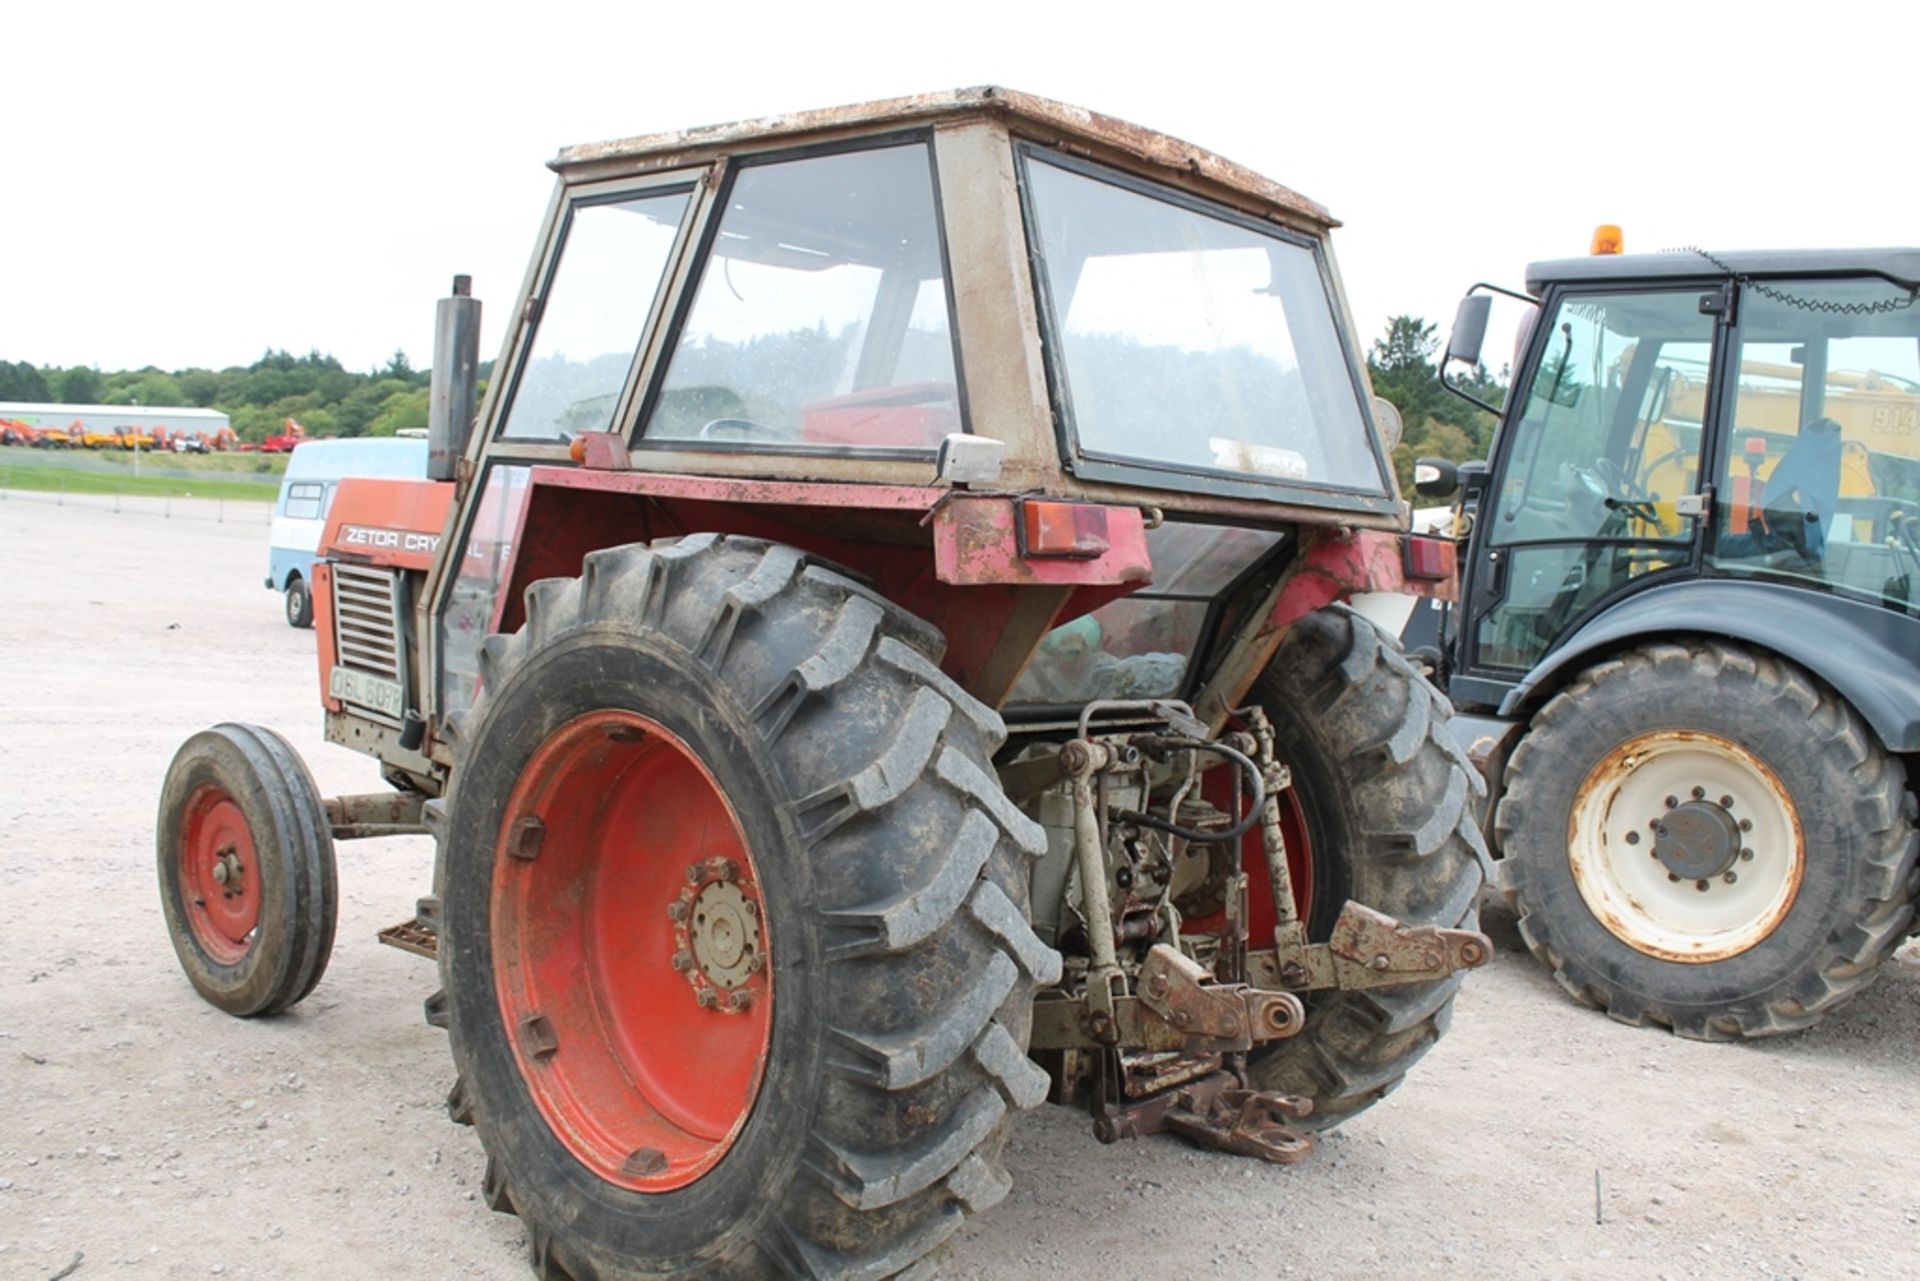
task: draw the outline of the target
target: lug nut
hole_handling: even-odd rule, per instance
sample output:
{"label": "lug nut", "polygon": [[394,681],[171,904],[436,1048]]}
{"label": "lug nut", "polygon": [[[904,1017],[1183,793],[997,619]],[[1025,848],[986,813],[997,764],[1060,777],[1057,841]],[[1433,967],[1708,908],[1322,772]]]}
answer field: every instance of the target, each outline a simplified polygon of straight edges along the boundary
{"label": "lug nut", "polygon": [[1704,799],[1706,793],[1704,787],[1696,785],[1691,791],[1692,798],[1697,800]]}
{"label": "lug nut", "polygon": [[1718,803],[1722,808],[1731,809],[1734,804],[1734,798],[1730,795],[1723,795],[1719,798]]}
{"label": "lug nut", "polygon": [[678,951],[672,956],[671,963],[675,971],[685,972],[690,969],[693,963],[693,958],[688,951]]}
{"label": "lug nut", "polygon": [[702,987],[696,991],[697,1004],[702,1008],[712,1008],[716,1003],[718,995],[710,988]]}
{"label": "lug nut", "polygon": [[668,904],[667,913],[671,921],[682,922],[686,919],[688,913],[687,904],[681,900],[676,900]]}
{"label": "lug nut", "polygon": [[697,863],[688,867],[686,877],[689,884],[698,886],[703,880],[704,865]]}
{"label": "lug nut", "polygon": [[1747,832],[1751,831],[1753,825],[1751,819],[1743,819],[1739,820],[1738,827],[1743,832]]}
{"label": "lug nut", "polygon": [[1730,870],[1724,874],[1722,881],[1727,884],[1732,884],[1736,882],[1738,878],[1736,872]]}
{"label": "lug nut", "polygon": [[1668,876],[1669,882],[1678,882],[1680,878],[1677,873],[1669,872]]}
{"label": "lug nut", "polygon": [[1665,807],[1669,809],[1674,808],[1678,805],[1678,801],[1676,797],[1670,795],[1665,798]]}
{"label": "lug nut", "polygon": [[1625,842],[1629,845],[1636,845],[1640,843],[1640,835],[1637,830],[1629,830],[1625,835]]}
{"label": "lug nut", "polygon": [[1697,891],[1704,892],[1709,888],[1709,881],[1702,879],[1695,882],[1695,887]]}
{"label": "lug nut", "polygon": [[737,1011],[742,1011],[748,1008],[752,1000],[752,994],[750,990],[742,988],[731,992],[728,999],[728,1004],[731,1009]]}
{"label": "lug nut", "polygon": [[759,914],[759,905],[754,901],[749,899],[744,901],[742,907],[745,914],[748,918],[757,918]]}
{"label": "lug nut", "polygon": [[1739,857],[1744,861],[1752,861],[1755,856],[1754,851],[1750,848],[1742,848]]}

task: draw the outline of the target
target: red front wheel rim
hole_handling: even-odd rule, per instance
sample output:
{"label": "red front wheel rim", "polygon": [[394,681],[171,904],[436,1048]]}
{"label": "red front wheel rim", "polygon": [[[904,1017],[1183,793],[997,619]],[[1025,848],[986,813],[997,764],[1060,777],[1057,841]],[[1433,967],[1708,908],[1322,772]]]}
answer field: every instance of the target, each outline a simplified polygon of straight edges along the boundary
{"label": "red front wheel rim", "polygon": [[237,965],[247,957],[258,931],[261,905],[259,863],[245,815],[230,796],[218,787],[207,783],[192,793],[186,806],[177,872],[187,925],[201,951],[220,964]]}
{"label": "red front wheel rim", "polygon": [[494,863],[491,916],[495,984],[507,1036],[533,1101],[554,1134],[581,1162],[607,1182],[641,1192],[668,1191],[694,1182],[722,1159],[742,1131],[758,1093],[771,1041],[773,982],[770,939],[758,875],[739,818],[705,765],[680,737],[638,712],[607,710],[578,717],[553,733],[533,755],[510,797]]}

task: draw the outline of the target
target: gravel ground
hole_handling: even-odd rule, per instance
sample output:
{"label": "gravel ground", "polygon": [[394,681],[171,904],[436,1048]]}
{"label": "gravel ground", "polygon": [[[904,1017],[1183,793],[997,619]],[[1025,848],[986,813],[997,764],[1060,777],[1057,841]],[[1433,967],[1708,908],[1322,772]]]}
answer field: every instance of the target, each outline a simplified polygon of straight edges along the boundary
{"label": "gravel ground", "polygon": [[[288,734],[327,792],[378,788],[372,761],[322,742],[311,634],[286,628],[265,575],[264,521],[214,522],[212,505],[113,511],[0,492],[0,1022],[0,1278],[526,1277],[520,1228],[477,1199],[482,1154],[472,1132],[446,1122],[442,1100],[452,1077],[442,1034],[423,1025],[419,1003],[436,985],[430,964],[373,943],[374,931],[405,916],[428,882],[432,851],[423,839],[344,844],[340,931],[331,967],[314,995],[285,1018],[246,1024],[203,1005],[179,973],[160,919],[151,831],[162,775],[179,741],[217,719],[259,722]],[[1291,1169],[1199,1152],[1166,1137],[1101,1148],[1078,1113],[1048,1107],[1022,1121],[1009,1150],[1015,1194],[961,1232],[944,1262],[949,1277],[1055,1277],[1074,1269],[1152,1277],[1905,1277],[1920,1272],[1920,1161],[1911,1120],[1920,1109],[1920,977],[1911,948],[1870,991],[1810,1034],[1756,1046],[1700,1045],[1618,1026],[1567,1001],[1519,947],[1509,915],[1487,908],[1500,955],[1465,986],[1450,1035],[1394,1096],[1324,1142],[1316,1158]]]}

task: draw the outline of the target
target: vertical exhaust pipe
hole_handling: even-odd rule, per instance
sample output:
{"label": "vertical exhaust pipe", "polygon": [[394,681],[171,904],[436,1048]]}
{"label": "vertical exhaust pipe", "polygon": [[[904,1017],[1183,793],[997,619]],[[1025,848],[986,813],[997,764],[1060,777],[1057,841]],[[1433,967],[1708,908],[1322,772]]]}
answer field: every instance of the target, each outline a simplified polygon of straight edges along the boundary
{"label": "vertical exhaust pipe", "polygon": [[427,478],[438,481],[455,480],[460,460],[466,455],[474,423],[481,310],[481,302],[471,296],[471,276],[455,275],[451,295],[438,301],[437,307],[428,414],[429,457]]}

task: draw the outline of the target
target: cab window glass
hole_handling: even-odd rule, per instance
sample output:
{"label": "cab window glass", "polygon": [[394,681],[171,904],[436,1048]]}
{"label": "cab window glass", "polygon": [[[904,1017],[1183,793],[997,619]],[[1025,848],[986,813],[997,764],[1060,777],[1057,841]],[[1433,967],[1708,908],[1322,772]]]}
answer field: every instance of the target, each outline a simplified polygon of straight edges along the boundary
{"label": "cab window glass", "polygon": [[945,435],[963,430],[930,150],[923,142],[747,166],[737,173],[645,429],[646,440],[791,447],[935,447]]}
{"label": "cab window glass", "polygon": [[515,386],[503,433],[506,437],[533,440],[566,440],[583,431],[607,431],[655,300],[690,195],[685,189],[672,192],[581,205],[572,210],[556,270],[547,288],[527,361]]}
{"label": "cab window glass", "polygon": [[1718,469],[1721,495],[1713,559],[1721,572],[1786,576],[1912,607],[1920,603],[1920,307],[1886,307],[1909,296],[1883,281],[1781,283],[1768,295],[1749,288],[1741,297],[1738,369],[1726,442]]}
{"label": "cab window glass", "polygon": [[1191,661],[1203,650],[1210,607],[1229,586],[1277,545],[1280,535],[1267,531],[1169,523],[1147,532],[1154,571],[1154,584],[1070,621],[1048,633],[1008,700],[1015,705],[1078,704],[1097,699],[1137,699],[1175,696],[1185,686]]}
{"label": "cab window glass", "polygon": [[1544,352],[1528,388],[1526,403],[1502,477],[1492,538],[1495,544],[1577,539],[1691,540],[1692,522],[1678,513],[1677,500],[1696,491],[1714,320],[1699,313],[1697,290],[1676,293],[1577,296],[1564,299],[1552,322]]}
{"label": "cab window glass", "polygon": [[1049,298],[1061,391],[1082,454],[1382,493],[1383,480],[1316,251],[1309,245],[1055,165],[1035,152],[1025,167],[1037,272]]}

